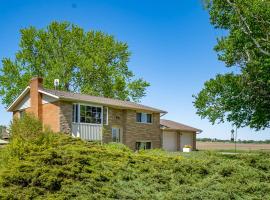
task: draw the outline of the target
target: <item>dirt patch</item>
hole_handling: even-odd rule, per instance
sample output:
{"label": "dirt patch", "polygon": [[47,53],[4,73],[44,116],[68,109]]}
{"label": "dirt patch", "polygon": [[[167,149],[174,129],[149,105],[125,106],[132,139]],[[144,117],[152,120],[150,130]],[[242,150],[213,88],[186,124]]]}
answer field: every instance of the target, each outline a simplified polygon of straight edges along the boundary
{"label": "dirt patch", "polygon": [[[233,143],[215,142],[197,142],[197,149],[200,150],[231,150],[235,148],[235,144]],[[249,151],[256,150],[270,151],[270,144],[238,144],[237,142],[237,149],[240,150],[251,150]]]}

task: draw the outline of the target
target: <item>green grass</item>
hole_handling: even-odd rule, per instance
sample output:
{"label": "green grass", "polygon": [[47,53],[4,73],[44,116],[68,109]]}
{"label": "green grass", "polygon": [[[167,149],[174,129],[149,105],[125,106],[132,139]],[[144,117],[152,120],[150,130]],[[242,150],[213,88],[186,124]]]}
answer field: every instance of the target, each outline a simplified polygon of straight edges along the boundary
{"label": "green grass", "polygon": [[30,138],[24,139],[19,132],[25,129],[17,127],[15,137],[9,145],[0,151],[0,199],[135,199],[235,199],[270,199],[270,155],[266,153],[250,154],[224,155],[214,152],[193,152],[189,154],[182,153],[174,154],[159,150],[143,151],[136,154],[123,145],[107,144],[103,145],[85,142],[78,139],[73,139],[66,135],[47,132],[40,132],[33,138],[34,134],[28,132]]}

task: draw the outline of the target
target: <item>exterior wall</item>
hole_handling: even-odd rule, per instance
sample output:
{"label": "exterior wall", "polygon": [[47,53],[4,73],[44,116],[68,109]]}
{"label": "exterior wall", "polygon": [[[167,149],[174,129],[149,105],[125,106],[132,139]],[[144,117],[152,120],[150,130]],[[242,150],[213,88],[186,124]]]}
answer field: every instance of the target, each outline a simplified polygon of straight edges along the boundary
{"label": "exterior wall", "polygon": [[196,133],[193,133],[193,145],[192,145],[194,152],[196,149]]}
{"label": "exterior wall", "polygon": [[152,148],[161,148],[161,140],[162,134],[160,127],[160,115],[157,113],[153,115],[153,121],[151,124],[137,123],[136,120],[136,111],[130,110],[126,110],[111,108],[109,106],[108,117],[108,125],[104,125],[103,134],[103,141],[106,143],[112,141],[112,137],[111,132],[112,127],[117,127],[121,128],[122,136],[122,143],[126,145],[130,148],[134,150],[135,148],[136,142],[143,141],[148,141],[152,142]]}
{"label": "exterior wall", "polygon": [[[43,124],[44,127],[49,127],[52,131],[57,132],[61,131],[60,130],[59,113],[59,102],[53,102],[55,103],[40,104],[39,113],[39,118]],[[27,113],[29,113],[34,114],[36,117],[35,113],[33,113],[33,109],[30,107],[23,110]],[[13,114],[13,118],[18,117],[19,117],[19,115],[20,111],[14,111]]]}
{"label": "exterior wall", "polygon": [[61,101],[59,103],[59,121],[60,131],[66,133],[71,133],[72,131],[72,112],[73,106],[71,102],[67,102]]}
{"label": "exterior wall", "polygon": [[118,127],[122,129],[122,142],[125,143],[125,133],[124,135],[125,130],[126,112],[125,110],[112,108],[109,107],[108,110],[108,125],[104,125],[103,128],[103,142],[108,143],[108,142],[112,142],[112,132],[111,134],[112,127]]}
{"label": "exterior wall", "polygon": [[181,132],[179,131],[177,131],[177,151],[181,151],[180,145],[181,143]]}
{"label": "exterior wall", "polygon": [[60,130],[59,115],[60,110],[59,109],[59,102],[55,102],[53,103],[43,104],[41,107],[42,112],[41,113],[41,120],[43,124],[44,127],[49,127],[52,131],[57,132],[61,131]]}
{"label": "exterior wall", "polygon": [[152,148],[161,148],[161,142],[162,132],[160,128],[160,115],[159,113],[153,114],[152,124],[137,123],[136,120],[136,111],[131,110],[127,110],[126,115],[126,121],[125,126],[126,124],[124,135],[125,133],[125,137],[124,144],[125,144],[132,149],[135,149],[136,142],[143,141],[151,141],[152,143]]}

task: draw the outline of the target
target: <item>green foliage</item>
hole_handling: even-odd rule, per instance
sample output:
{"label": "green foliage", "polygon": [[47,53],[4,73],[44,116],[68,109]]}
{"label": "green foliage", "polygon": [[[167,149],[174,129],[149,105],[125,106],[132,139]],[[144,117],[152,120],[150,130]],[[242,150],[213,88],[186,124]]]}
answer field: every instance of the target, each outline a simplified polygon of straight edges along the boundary
{"label": "green foliage", "polygon": [[[114,143],[108,144],[101,144],[85,142],[79,139],[75,139],[60,133],[40,132],[40,125],[38,121],[30,122],[31,116],[20,121],[14,122],[13,127],[17,122],[17,128],[12,127],[14,134],[11,143],[5,148],[1,150],[0,159],[0,199],[139,199],[257,199],[270,199],[270,158],[269,154],[251,154],[223,155],[212,152],[195,152],[188,157],[184,157],[178,154],[173,154],[160,150],[141,151],[137,153],[133,152],[123,145]],[[32,131],[28,130],[31,136],[27,140],[23,138],[26,134],[17,132],[25,128],[27,124],[31,124]],[[25,146],[21,146],[18,154],[16,142],[24,141]]]}
{"label": "green foliage", "polygon": [[270,52],[269,34],[270,28],[269,24],[270,18],[270,6],[269,1],[253,0],[205,0],[205,5],[209,12],[211,23],[217,28],[227,30],[227,35],[219,38],[214,50],[218,52],[218,58],[222,61],[229,67],[238,67],[237,73],[230,73],[222,75],[218,75],[213,79],[206,82],[203,89],[199,94],[195,96],[195,100],[194,104],[197,109],[199,115],[203,118],[208,118],[211,123],[228,121],[239,127],[249,126],[258,130],[270,127],[270,58],[269,60]]}
{"label": "green foliage", "polygon": [[0,71],[0,94],[3,104],[9,105],[20,92],[29,84],[29,80],[34,76],[39,76],[44,78],[45,87],[49,88],[53,88],[53,80],[57,78],[60,79],[60,89],[70,91],[125,100],[139,101],[146,94],[145,91],[149,84],[142,79],[134,79],[134,74],[129,70],[127,65],[130,55],[127,44],[116,40],[113,36],[104,33],[100,31],[85,31],[81,28],[75,25],[65,22],[61,23],[53,22],[44,29],[38,29],[34,27],[25,28],[21,30],[21,35],[20,48],[15,57],[15,61],[5,57],[2,61],[3,68]]}

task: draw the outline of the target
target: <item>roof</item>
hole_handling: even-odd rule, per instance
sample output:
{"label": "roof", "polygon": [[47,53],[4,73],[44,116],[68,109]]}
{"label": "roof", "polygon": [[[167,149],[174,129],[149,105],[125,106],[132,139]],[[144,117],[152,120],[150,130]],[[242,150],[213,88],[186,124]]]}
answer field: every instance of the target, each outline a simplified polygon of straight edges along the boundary
{"label": "roof", "polygon": [[189,132],[202,132],[202,130],[183,124],[173,121],[164,119],[162,119],[161,118],[160,123],[163,127],[163,129],[172,130],[191,131]]}
{"label": "roof", "polygon": [[100,104],[108,106],[112,106],[122,108],[127,108],[131,109],[144,110],[159,113],[166,113],[168,112],[155,108],[136,103],[128,101],[119,100],[117,99],[94,96],[76,93],[61,91],[57,90],[53,90],[41,88],[40,87],[39,91],[48,95],[53,95],[51,96],[58,97],[61,101],[61,99],[65,100],[76,101],[80,102],[80,101],[93,103]]}

